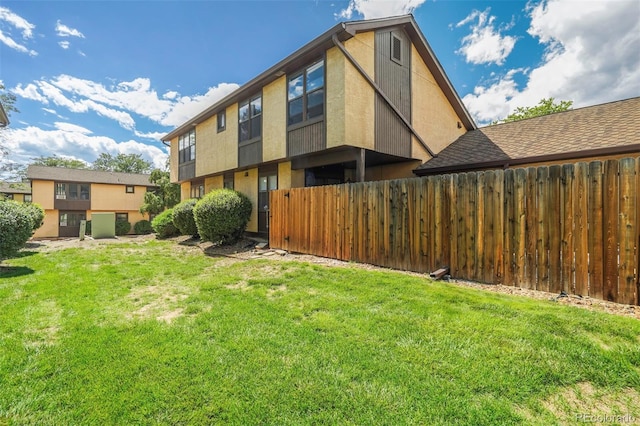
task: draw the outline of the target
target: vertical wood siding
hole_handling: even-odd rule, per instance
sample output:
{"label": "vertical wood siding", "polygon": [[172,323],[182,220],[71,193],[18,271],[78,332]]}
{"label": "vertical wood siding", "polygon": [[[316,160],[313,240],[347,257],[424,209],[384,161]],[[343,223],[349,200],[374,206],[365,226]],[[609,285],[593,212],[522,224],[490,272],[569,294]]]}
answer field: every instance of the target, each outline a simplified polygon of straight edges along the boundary
{"label": "vertical wood siding", "polygon": [[271,191],[271,210],[270,245],[274,248],[419,272],[429,272],[448,265],[454,278],[501,284],[556,293],[564,292],[629,304],[638,305],[640,217],[640,158],[622,159],[544,167],[474,172],[398,180]]}

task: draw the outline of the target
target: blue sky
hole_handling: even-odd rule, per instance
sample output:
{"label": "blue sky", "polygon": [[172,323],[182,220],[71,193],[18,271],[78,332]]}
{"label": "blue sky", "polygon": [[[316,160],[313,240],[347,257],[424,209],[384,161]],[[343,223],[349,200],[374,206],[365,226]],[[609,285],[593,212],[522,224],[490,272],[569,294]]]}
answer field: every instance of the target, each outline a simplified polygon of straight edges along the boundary
{"label": "blue sky", "polygon": [[364,0],[338,1],[312,0],[266,1],[1,1],[0,6],[0,82],[17,96],[18,113],[11,115],[11,126],[0,134],[9,153],[0,162],[26,165],[33,157],[55,154],[91,162],[102,152],[139,154],[162,167],[167,153],[159,138],[339,22],[412,13],[463,101],[479,126],[507,115],[518,106],[534,105],[544,96],[573,101],[576,108],[640,95],[640,2],[615,0],[457,1],[398,0],[394,1]]}

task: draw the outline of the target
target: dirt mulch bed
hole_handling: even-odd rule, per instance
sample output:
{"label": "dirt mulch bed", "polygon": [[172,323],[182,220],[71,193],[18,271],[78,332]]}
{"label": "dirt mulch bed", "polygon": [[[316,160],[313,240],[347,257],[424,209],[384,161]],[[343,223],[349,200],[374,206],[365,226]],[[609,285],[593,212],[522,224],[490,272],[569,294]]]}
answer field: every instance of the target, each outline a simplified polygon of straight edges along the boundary
{"label": "dirt mulch bed", "polygon": [[[214,257],[223,257],[236,261],[260,258],[275,261],[298,261],[331,266],[360,268],[370,270],[389,271],[392,269],[370,265],[343,261],[304,254],[290,253],[282,250],[262,249],[256,249],[258,241],[245,238],[232,245],[218,246],[189,237],[182,236],[167,239],[174,242],[183,250],[201,250],[204,254]],[[640,319],[640,306],[626,305],[575,295],[560,295],[541,291],[526,289],[503,285],[490,285],[454,279],[447,281],[455,285],[519,296],[523,296],[541,300],[549,300],[557,303],[624,316]],[[76,238],[44,240],[32,240],[26,245],[26,250],[39,251],[49,251],[77,247],[89,249],[96,249],[105,244],[120,243],[133,243],[142,244],[155,238],[154,234],[140,236],[124,236],[111,239],[104,239],[94,240],[90,238],[80,241]],[[393,270],[397,272],[422,277],[428,277],[421,273]]]}

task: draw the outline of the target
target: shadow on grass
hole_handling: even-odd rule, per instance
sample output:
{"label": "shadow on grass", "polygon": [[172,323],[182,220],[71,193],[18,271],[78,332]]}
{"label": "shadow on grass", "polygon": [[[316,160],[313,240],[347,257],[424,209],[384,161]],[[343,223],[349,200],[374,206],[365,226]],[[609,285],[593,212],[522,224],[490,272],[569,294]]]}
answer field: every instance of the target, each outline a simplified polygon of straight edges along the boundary
{"label": "shadow on grass", "polygon": [[10,278],[23,276],[35,273],[33,269],[27,267],[21,266],[4,266],[0,265],[0,278]]}
{"label": "shadow on grass", "polygon": [[[13,258],[15,258],[13,259],[28,257],[36,254],[39,252],[34,251],[22,250],[13,256],[10,257]],[[26,248],[30,248],[32,247],[28,247]]]}

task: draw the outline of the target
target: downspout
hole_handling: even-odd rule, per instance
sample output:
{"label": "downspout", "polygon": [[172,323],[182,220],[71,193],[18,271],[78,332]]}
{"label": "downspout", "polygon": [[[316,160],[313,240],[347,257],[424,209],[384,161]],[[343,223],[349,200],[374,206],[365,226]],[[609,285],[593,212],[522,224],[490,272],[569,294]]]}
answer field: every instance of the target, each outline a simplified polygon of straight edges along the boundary
{"label": "downspout", "polygon": [[374,90],[392,110],[403,123],[422,146],[433,158],[437,157],[437,154],[433,152],[422,138],[413,127],[409,121],[375,82],[366,72],[355,59],[346,49],[345,46],[341,43],[336,34],[333,34],[332,39],[334,45],[340,49],[343,54],[356,69],[365,79]]}

